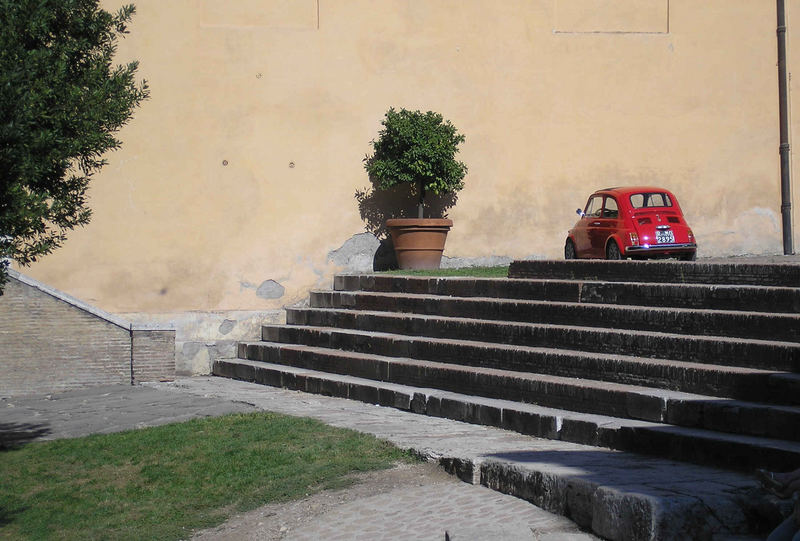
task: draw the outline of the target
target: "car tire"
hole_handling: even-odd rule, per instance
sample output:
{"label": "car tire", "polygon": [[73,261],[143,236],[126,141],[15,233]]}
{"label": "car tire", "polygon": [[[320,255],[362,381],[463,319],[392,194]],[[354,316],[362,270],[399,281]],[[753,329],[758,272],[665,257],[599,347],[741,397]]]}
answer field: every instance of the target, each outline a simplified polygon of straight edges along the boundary
{"label": "car tire", "polygon": [[613,239],[608,242],[606,249],[606,260],[619,260],[623,259],[622,255],[618,246],[616,242]]}
{"label": "car tire", "polygon": [[577,257],[574,243],[571,239],[567,239],[565,244],[564,251],[564,257],[566,260],[577,259]]}
{"label": "car tire", "polygon": [[690,252],[692,253],[683,254],[679,256],[679,260],[682,261],[695,261],[696,259],[696,252]]}

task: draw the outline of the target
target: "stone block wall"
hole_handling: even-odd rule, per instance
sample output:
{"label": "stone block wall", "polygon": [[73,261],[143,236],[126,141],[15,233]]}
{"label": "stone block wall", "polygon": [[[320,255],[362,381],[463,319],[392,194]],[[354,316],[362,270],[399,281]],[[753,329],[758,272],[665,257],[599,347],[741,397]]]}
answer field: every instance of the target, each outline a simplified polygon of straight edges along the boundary
{"label": "stone block wall", "polygon": [[10,278],[0,299],[0,396],[7,396],[60,391],[95,385],[140,382],[174,377],[174,331],[133,326],[126,321],[97,309],[21,274],[10,270]]}

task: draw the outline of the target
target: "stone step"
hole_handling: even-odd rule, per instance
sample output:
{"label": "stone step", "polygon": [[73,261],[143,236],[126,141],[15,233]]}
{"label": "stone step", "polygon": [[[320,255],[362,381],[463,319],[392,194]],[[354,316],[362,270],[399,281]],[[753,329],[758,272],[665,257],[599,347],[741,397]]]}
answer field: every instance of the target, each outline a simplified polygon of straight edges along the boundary
{"label": "stone step", "polygon": [[[701,395],[630,385],[481,367],[468,367],[439,362],[331,349],[315,344],[294,345],[285,343],[257,342],[239,344],[239,357],[243,359],[289,365],[405,385],[434,388],[453,392],[520,402],[580,412],[756,436],[800,441],[800,408],[706,397]],[[800,452],[800,444],[792,443],[796,447]]]}
{"label": "stone step", "polygon": [[[513,344],[516,334],[510,331],[505,334],[505,343],[476,343],[480,321],[465,319],[465,327],[458,327],[458,319],[421,316],[415,316],[328,309],[287,309],[287,322],[293,326],[337,327],[341,330],[360,330],[387,334],[383,323],[394,330],[389,335],[421,336],[427,334],[434,338],[444,330],[437,323],[445,321],[463,330],[463,340],[437,339],[433,343],[416,340],[406,344],[406,349],[397,351],[397,355],[475,366],[533,372],[568,377],[583,378],[668,389],[712,396],[761,402],[800,405],[800,374],[755,368],[709,364],[541,347],[520,347]],[[382,341],[388,339],[392,346],[397,346],[398,336],[377,335],[370,344],[371,349],[380,348]],[[282,341],[279,331],[264,332],[266,338],[275,341]],[[344,344],[340,341],[338,348],[358,349]],[[514,323],[499,323],[500,327],[514,327]]]}
{"label": "stone step", "polygon": [[[521,346],[641,357],[789,372],[800,372],[800,344],[725,337],[692,336],[675,334],[560,325],[523,323],[405,314],[400,316],[378,312],[360,312],[345,310],[287,309],[287,321],[299,323],[312,316],[324,327],[343,326],[332,347],[345,347],[349,344],[369,347],[374,353],[461,362],[494,360],[501,368],[506,359],[513,360],[515,351],[523,349],[503,346]],[[302,326],[283,327],[275,325],[262,326],[263,340],[294,342],[302,331]],[[386,335],[370,335],[370,339],[357,338],[358,328],[366,332],[378,332]],[[290,333],[296,338],[278,339],[279,333]]]}
{"label": "stone step", "polygon": [[472,396],[426,387],[417,387],[320,371],[291,365],[300,362],[300,357],[314,357],[337,354],[329,351],[295,348],[274,349],[273,356],[283,364],[237,359],[223,359],[215,361],[212,372],[216,375],[278,387],[361,401],[437,417],[443,417],[471,423],[489,425],[539,437],[642,453],[747,472],[759,467],[777,470],[785,469],[786,465],[800,463],[800,446],[794,443],[770,439],[718,433],[706,430],[681,428],[643,421],[581,413],[510,401]]}
{"label": "stone step", "polygon": [[800,284],[800,273],[796,264],[711,263],[693,262],[655,261],[548,260],[513,261],[509,268],[508,278],[535,278],[539,279],[556,278],[562,280],[589,280],[660,283],[692,283],[750,285],[799,288]]}
{"label": "stone step", "polygon": [[484,297],[457,297],[436,295],[350,291],[311,291],[309,304],[314,308],[343,308],[359,310],[407,313],[523,322],[655,331],[667,331],[671,333],[735,337],[796,342],[800,342],[800,314],[778,314],[774,313],[670,308],[530,300],[520,300]]}
{"label": "stone step", "polygon": [[334,279],[334,291],[358,291],[417,294],[462,297],[479,297],[588,303],[616,304],[721,310],[737,310],[767,312],[800,313],[800,287],[772,287],[757,285],[684,284],[544,279],[438,278],[364,274],[358,275],[337,275]]}
{"label": "stone step", "polygon": [[[182,388],[204,396],[225,393],[262,408],[286,414],[312,417],[325,423],[373,435],[434,463],[468,483],[483,485],[526,500],[542,508],[565,516],[604,539],[623,541],[679,540],[734,541],[745,541],[745,534],[760,534],[759,540],[778,522],[782,509],[776,500],[760,490],[751,472],[742,473],[667,459],[556,440],[528,436],[497,428],[464,423],[440,417],[427,416],[343,398],[308,394],[300,391],[269,387],[242,381],[218,382],[219,378],[192,378],[181,382]],[[316,381],[313,371],[294,369],[301,382]],[[553,536],[539,535],[538,539],[579,540],[581,536]],[[411,391],[423,393],[425,388]]]}

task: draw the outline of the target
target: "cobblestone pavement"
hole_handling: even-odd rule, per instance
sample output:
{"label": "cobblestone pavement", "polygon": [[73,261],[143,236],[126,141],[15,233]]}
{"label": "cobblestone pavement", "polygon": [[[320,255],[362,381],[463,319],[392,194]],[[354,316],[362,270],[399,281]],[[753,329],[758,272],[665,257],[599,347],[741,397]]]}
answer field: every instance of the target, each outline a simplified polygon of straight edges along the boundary
{"label": "cobblestone pavement", "polygon": [[[202,377],[141,386],[104,386],[75,391],[0,400],[0,445],[113,432],[184,421],[192,418],[261,410],[322,418],[337,426],[349,426],[356,418],[364,422],[363,428],[388,428],[392,433],[427,434],[429,438],[460,439],[477,427],[440,419],[428,419],[390,409],[350,401],[270,388],[220,378]],[[419,475],[420,481],[395,487],[390,485],[383,493],[361,494],[356,498],[338,498],[342,503],[325,506],[321,515],[299,502],[301,513],[295,527],[277,530],[274,526],[283,522],[279,516],[271,522],[257,516],[243,526],[216,528],[199,536],[204,540],[283,539],[289,541],[328,539],[444,540],[446,533],[452,541],[493,539],[534,541],[539,540],[589,541],[597,538],[581,531],[568,519],[545,511],[524,501],[480,486],[463,483],[450,475]],[[436,457],[436,452],[421,445],[422,453]],[[404,431],[397,421],[412,425]],[[434,430],[427,426],[424,420],[434,421]],[[277,513],[286,512],[286,506],[279,506]],[[278,533],[271,535],[270,527]]]}
{"label": "cobblestone pavement", "polygon": [[[677,534],[683,526],[680,522],[706,516],[734,528],[747,519],[732,495],[748,493],[757,486],[754,479],[740,474],[652,457],[648,457],[565,442],[535,438],[486,426],[474,425],[347,400],[211,377],[194,377],[156,386],[161,388],[239,400],[269,411],[316,418],[327,424],[369,433],[434,460],[444,457],[462,468],[458,475],[477,484],[481,465],[517,473],[522,482],[529,476],[538,477],[549,483],[569,483],[576,489],[573,493],[587,495],[569,502],[570,512],[591,517],[592,527],[597,533],[608,532],[610,537],[624,539],[627,531],[636,527],[632,517],[619,508],[643,506],[665,506],[662,527],[665,533]],[[608,509],[604,511],[594,507],[599,501]],[[306,528],[324,528],[319,523]],[[567,501],[556,504],[566,506]]]}
{"label": "cobblestone pavement", "polygon": [[596,538],[580,531],[567,519],[551,514],[515,497],[504,495],[486,488],[453,481],[397,490],[358,500],[336,508],[325,514],[316,521],[291,532],[285,537],[286,541],[350,540],[403,539],[442,541],[446,535],[454,541],[462,539],[511,540],[533,539],[588,540]]}
{"label": "cobblestone pavement", "polygon": [[108,433],[189,420],[196,417],[217,416],[236,412],[255,411],[256,407],[245,403],[187,393],[167,393],[160,389],[150,387],[123,385],[108,385],[61,393],[52,393],[15,398],[0,398],[0,448],[5,444],[21,443],[34,440],[78,437],[96,433]]}

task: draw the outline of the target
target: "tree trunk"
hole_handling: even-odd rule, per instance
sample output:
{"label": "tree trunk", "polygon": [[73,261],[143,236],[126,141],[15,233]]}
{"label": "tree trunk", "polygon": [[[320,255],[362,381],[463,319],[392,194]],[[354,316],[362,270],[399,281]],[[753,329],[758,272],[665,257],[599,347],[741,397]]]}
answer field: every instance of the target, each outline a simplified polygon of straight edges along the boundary
{"label": "tree trunk", "polygon": [[419,189],[418,216],[416,216],[420,219],[424,218],[424,200],[425,194],[424,181],[420,180],[419,183]]}

